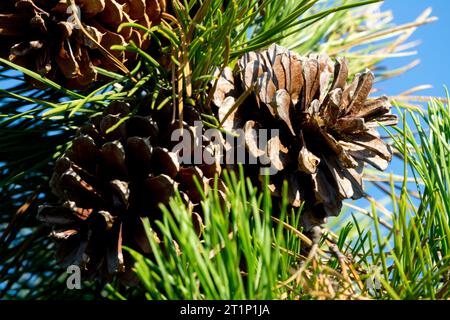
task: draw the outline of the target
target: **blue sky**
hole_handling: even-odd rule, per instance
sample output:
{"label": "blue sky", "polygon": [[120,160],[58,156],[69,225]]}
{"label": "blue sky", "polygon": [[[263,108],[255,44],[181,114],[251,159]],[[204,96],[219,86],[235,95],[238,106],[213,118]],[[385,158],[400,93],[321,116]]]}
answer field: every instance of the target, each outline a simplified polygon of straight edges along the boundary
{"label": "blue sky", "polygon": [[[444,96],[444,92],[443,88],[444,84],[450,87],[450,40],[448,33],[450,30],[450,0],[386,0],[382,8],[392,10],[396,24],[407,23],[413,21],[428,7],[433,7],[433,15],[437,16],[439,20],[431,24],[420,27],[411,38],[411,40],[419,40],[423,43],[417,48],[418,52],[417,58],[421,59],[421,64],[408,72],[396,78],[381,82],[377,85],[384,93],[395,95],[417,85],[426,84],[433,85],[433,89],[423,91],[423,94],[435,96]],[[391,68],[398,67],[416,58],[414,57],[409,57],[400,59],[390,59],[383,63]]]}

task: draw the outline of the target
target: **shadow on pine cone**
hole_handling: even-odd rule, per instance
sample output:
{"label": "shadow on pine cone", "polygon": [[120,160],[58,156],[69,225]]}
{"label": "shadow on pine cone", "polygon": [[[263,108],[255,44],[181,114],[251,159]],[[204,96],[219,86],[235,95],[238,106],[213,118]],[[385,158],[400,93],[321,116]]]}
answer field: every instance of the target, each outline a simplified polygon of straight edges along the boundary
{"label": "shadow on pine cone", "polygon": [[[130,114],[129,104],[122,102],[112,102],[101,115],[93,118],[92,122],[80,128],[68,151],[57,160],[50,184],[53,192],[60,200],[59,204],[40,206],[38,219],[53,227],[52,237],[59,242],[57,257],[61,266],[78,265],[84,267],[86,275],[105,278],[115,273],[129,270],[131,258],[124,257],[122,250],[123,244],[144,254],[150,254],[150,249],[141,217],[149,217],[150,221],[161,218],[161,213],[158,205],[162,203],[167,205],[170,197],[178,190],[184,201],[192,213],[193,222],[200,234],[203,227],[200,202],[201,196],[195,184],[194,177],[203,185],[203,192],[214,186],[214,174],[220,174],[220,165],[216,162],[212,164],[188,165],[180,163],[181,155],[170,151],[178,142],[171,142],[171,135],[174,130],[179,128],[179,122],[169,122],[171,112],[169,107],[150,115],[144,116]],[[190,118],[186,113],[183,129],[194,137],[197,129],[190,125],[197,116],[196,111],[192,110]],[[209,151],[207,140],[201,147],[204,153]],[[223,189],[218,192],[223,194]]]}
{"label": "shadow on pine cone", "polygon": [[[68,5],[69,1],[51,0],[2,0],[0,4],[0,38],[3,47],[0,51],[0,56],[7,57],[13,62],[36,72],[70,88],[83,88],[90,84],[97,79],[97,72],[93,66],[98,66],[110,71],[117,71],[116,65],[103,56],[97,45],[79,28],[72,16],[74,10]],[[147,27],[160,23],[161,15],[166,9],[166,0],[73,0],[78,8],[79,17],[84,28],[101,46],[107,50],[113,45],[124,45],[130,41],[134,41],[137,46],[144,50],[148,48],[149,41],[143,39],[144,31],[130,28],[123,28],[120,33],[117,32],[119,25],[125,22],[135,22]],[[129,67],[133,65],[136,59],[136,55],[132,53],[125,53],[121,51],[110,51],[118,60]],[[38,82],[29,80],[39,86]]]}
{"label": "shadow on pine cone", "polygon": [[[270,177],[270,188],[274,196],[280,196],[283,181],[287,180],[289,200],[292,206],[297,207],[304,203],[302,223],[306,230],[323,223],[328,216],[337,216],[342,208],[342,200],[350,198],[357,199],[364,196],[362,177],[365,162],[380,170],[385,170],[392,158],[392,150],[383,141],[377,132],[379,124],[389,126],[397,123],[397,117],[389,113],[391,106],[387,97],[368,99],[375,76],[369,71],[356,75],[352,82],[348,84],[349,71],[346,60],[338,57],[334,65],[328,56],[312,54],[304,57],[273,44],[268,50],[248,53],[238,61],[238,71],[236,76],[228,66],[219,77],[214,95],[214,102],[218,109],[218,116],[225,129],[230,132],[240,130],[249,157],[269,164],[278,172]],[[275,129],[265,142],[259,141],[260,129]],[[246,92],[250,94],[238,108],[232,108],[238,98]]]}

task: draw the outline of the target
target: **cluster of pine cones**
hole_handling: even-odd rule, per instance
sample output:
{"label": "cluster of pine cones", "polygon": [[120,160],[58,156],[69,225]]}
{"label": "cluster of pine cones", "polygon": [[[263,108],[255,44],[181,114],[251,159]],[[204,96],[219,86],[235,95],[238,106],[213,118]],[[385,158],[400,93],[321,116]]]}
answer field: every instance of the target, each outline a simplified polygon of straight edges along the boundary
{"label": "cluster of pine cones", "polygon": [[[289,201],[294,208],[303,205],[302,225],[307,230],[324,222],[327,217],[339,215],[344,199],[357,199],[364,196],[362,173],[366,162],[379,170],[386,169],[392,157],[392,151],[379,136],[377,128],[380,124],[387,126],[396,124],[398,118],[390,113],[391,105],[386,97],[369,99],[375,76],[368,70],[348,81],[350,74],[346,60],[338,57],[334,63],[326,54],[302,56],[274,44],[266,50],[245,54],[238,62],[235,70],[225,67],[214,82],[212,96],[216,116],[230,136],[240,132],[247,158],[257,159],[256,164],[244,163],[245,173],[256,182],[260,181],[267,163],[277,170],[270,177],[269,187],[275,200],[280,197],[283,181],[287,181]],[[200,234],[203,226],[199,192],[195,180],[199,181],[205,192],[214,186],[214,176],[220,177],[225,155],[210,154],[217,161],[212,164],[184,163],[173,149],[172,132],[180,127],[179,119],[172,118],[174,105],[163,111],[151,111],[137,97],[133,102],[111,102],[101,114],[79,129],[70,147],[56,163],[50,186],[59,203],[41,206],[38,218],[53,229],[52,235],[59,244],[57,256],[62,265],[80,265],[89,273],[97,276],[110,275],[126,270],[129,264],[121,248],[125,245],[145,254],[150,252],[142,220],[146,216],[152,220],[160,218],[159,203],[167,204],[170,197],[179,192],[189,208]],[[149,45],[138,31],[127,27],[118,34],[117,27],[123,22],[137,22],[147,27],[159,23],[166,6],[165,0],[74,0],[70,1],[48,0],[7,0],[0,3],[0,38],[8,43],[8,53],[0,52],[14,62],[71,87],[82,88],[97,80],[95,65],[114,72],[116,67],[99,52],[98,44],[108,50],[113,44],[123,44],[132,40],[145,51]],[[200,117],[193,108],[190,117],[185,117],[181,127],[193,136],[197,135],[194,120],[201,121]],[[81,12],[82,29],[68,19],[69,3],[75,3]],[[127,65],[133,64],[137,57],[115,52],[116,58]],[[202,136],[202,150],[212,150],[210,141]],[[270,132],[267,140],[261,143],[260,132]],[[219,182],[220,193],[225,194],[225,186]],[[246,96],[242,104],[236,104],[242,94]],[[237,143],[232,148],[243,147]]]}

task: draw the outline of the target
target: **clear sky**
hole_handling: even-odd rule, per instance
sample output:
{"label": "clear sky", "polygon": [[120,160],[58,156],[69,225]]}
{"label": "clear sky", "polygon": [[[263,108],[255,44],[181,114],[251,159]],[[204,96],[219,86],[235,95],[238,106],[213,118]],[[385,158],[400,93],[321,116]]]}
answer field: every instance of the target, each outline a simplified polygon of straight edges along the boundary
{"label": "clear sky", "polygon": [[[417,48],[418,52],[417,58],[421,59],[421,64],[408,72],[398,77],[380,83],[376,86],[384,91],[384,93],[394,95],[403,92],[416,85],[427,84],[433,85],[433,89],[423,91],[423,94],[435,96],[444,96],[443,84],[445,84],[450,88],[450,38],[449,34],[450,28],[450,0],[386,0],[382,8],[392,10],[396,24],[408,23],[414,21],[427,7],[433,7],[433,15],[438,17],[439,20],[431,24],[423,26],[417,29],[411,40],[419,40],[423,43]],[[398,67],[407,63],[415,59],[417,57],[409,57],[400,59],[397,58],[388,60],[382,64],[391,68]]]}

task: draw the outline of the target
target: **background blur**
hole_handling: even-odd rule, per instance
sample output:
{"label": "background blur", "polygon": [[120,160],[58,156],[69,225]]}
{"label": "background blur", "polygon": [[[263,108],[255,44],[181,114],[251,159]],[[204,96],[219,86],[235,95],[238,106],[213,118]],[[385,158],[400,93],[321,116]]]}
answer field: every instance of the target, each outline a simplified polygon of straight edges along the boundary
{"label": "background blur", "polygon": [[417,58],[421,59],[421,63],[413,69],[400,76],[378,83],[377,87],[387,94],[393,95],[398,94],[411,88],[417,85],[428,84],[433,85],[433,89],[417,93],[419,94],[437,96],[444,96],[443,85],[450,86],[450,39],[448,33],[450,30],[450,0],[385,0],[382,9],[387,9],[392,10],[397,25],[414,21],[426,8],[432,7],[433,11],[432,15],[436,16],[440,19],[433,23],[419,27],[410,39],[412,41],[418,40],[422,42],[416,49],[419,55],[411,57],[388,59],[382,63],[390,68],[397,68]]}

